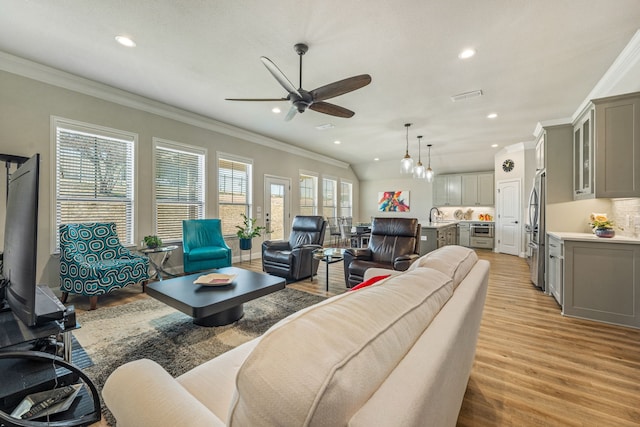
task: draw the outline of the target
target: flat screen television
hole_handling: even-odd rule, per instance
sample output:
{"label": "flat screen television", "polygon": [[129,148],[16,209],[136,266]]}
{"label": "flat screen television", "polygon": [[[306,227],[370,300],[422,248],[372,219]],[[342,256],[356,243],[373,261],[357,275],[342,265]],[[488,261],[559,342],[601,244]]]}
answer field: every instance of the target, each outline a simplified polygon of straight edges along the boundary
{"label": "flat screen television", "polygon": [[37,266],[37,238],[38,216],[39,172],[40,155],[36,154],[16,169],[9,177],[4,234],[3,274],[5,281],[5,299],[13,313],[24,323],[28,326],[32,326],[52,320],[62,319],[64,314],[64,308],[47,286],[37,286],[36,270]]}

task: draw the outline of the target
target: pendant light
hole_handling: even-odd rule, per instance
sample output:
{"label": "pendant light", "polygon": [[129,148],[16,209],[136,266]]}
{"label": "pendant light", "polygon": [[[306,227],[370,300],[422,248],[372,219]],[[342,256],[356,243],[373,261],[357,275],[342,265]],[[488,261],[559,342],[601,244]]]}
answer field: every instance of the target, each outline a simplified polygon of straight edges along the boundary
{"label": "pendant light", "polygon": [[407,123],[404,125],[406,128],[406,150],[404,158],[401,161],[401,174],[404,175],[413,174],[413,160],[410,156],[408,152],[408,130],[412,123]]}
{"label": "pendant light", "polygon": [[432,145],[433,144],[428,144],[428,166],[425,173],[425,177],[428,182],[432,182],[434,175],[434,173],[430,165],[430,153]]}
{"label": "pendant light", "polygon": [[426,177],[426,170],[421,161],[421,142],[422,136],[418,136],[419,154],[419,158],[416,166],[414,167],[413,172],[413,178],[418,179],[425,179]]}

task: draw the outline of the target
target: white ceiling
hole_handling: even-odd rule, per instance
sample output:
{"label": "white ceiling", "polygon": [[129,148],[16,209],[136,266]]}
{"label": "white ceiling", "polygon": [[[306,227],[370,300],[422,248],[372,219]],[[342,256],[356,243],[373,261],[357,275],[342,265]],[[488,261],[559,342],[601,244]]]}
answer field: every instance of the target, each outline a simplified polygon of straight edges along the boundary
{"label": "white ceiling", "polygon": [[[423,144],[431,143],[433,168],[458,156],[472,157],[478,169],[492,169],[494,152],[507,145],[531,140],[536,122],[571,116],[627,44],[640,25],[640,0],[380,0],[358,1],[334,0],[173,0],[0,0],[0,49],[5,52],[178,107],[355,165],[364,166],[378,156],[383,162],[403,157],[405,145],[405,123],[411,122],[409,151],[417,158],[417,135],[424,135]],[[371,85],[329,101],[357,112],[353,118],[345,119],[308,111],[285,123],[283,119],[289,105],[280,102],[283,114],[271,113],[274,102],[225,102],[224,97],[285,97],[286,93],[260,62],[260,55],[270,58],[298,86],[298,59],[292,45],[304,41],[310,48],[303,60],[303,87],[308,90],[354,75],[368,73],[373,77]],[[455,104],[451,95],[481,89],[484,96]],[[133,37],[138,47],[128,49],[115,43],[114,37],[119,34]],[[464,61],[456,57],[465,46],[477,49],[477,56]],[[315,126],[330,123],[336,127],[321,131]],[[495,120],[485,118],[489,112],[499,113]]]}

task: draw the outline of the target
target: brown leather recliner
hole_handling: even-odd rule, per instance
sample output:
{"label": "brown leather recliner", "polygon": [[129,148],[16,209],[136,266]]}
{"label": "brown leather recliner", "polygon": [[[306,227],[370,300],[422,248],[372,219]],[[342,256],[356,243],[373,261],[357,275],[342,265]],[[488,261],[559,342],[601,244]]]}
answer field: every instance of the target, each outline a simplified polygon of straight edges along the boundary
{"label": "brown leather recliner", "polygon": [[327,223],[322,216],[296,216],[293,220],[291,233],[288,241],[283,240],[265,241],[262,245],[262,256],[263,272],[286,278],[289,281],[297,281],[317,273],[319,260],[312,257],[312,251],[322,247]]}
{"label": "brown leather recliner", "polygon": [[344,271],[346,286],[350,288],[363,281],[364,273],[367,269],[375,267],[404,271],[419,257],[420,225],[416,218],[374,218],[372,223],[370,240],[367,248],[362,249],[354,248],[346,249],[344,255]]}

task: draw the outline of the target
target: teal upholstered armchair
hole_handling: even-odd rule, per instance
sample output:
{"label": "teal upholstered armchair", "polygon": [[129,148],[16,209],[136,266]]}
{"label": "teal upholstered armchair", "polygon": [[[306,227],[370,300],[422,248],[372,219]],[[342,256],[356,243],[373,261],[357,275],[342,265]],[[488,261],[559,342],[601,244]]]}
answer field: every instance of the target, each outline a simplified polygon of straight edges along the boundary
{"label": "teal upholstered armchair", "polygon": [[66,302],[69,293],[90,296],[90,309],[96,309],[98,296],[133,284],[142,283],[144,291],[144,284],[149,277],[148,272],[149,261],[146,257],[133,253],[120,244],[116,231],[115,223],[84,223],[80,224],[64,224],[60,226],[60,288],[62,292],[62,303]]}
{"label": "teal upholstered armchair", "polygon": [[232,253],[230,248],[226,243],[222,234],[220,219],[202,219],[198,220],[183,220],[183,251],[184,273],[191,273],[206,270],[231,266],[232,260]]}

